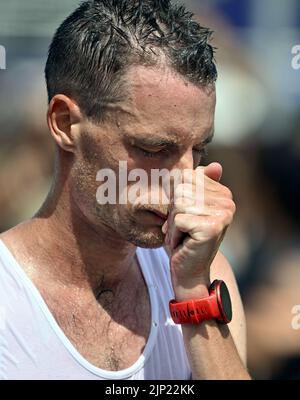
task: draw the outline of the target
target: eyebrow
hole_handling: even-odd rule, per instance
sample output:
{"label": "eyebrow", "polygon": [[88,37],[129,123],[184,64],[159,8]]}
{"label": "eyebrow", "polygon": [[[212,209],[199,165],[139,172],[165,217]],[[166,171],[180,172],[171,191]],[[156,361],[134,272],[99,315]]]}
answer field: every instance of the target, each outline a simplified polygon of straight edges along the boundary
{"label": "eyebrow", "polygon": [[154,137],[149,135],[147,136],[136,137],[124,135],[132,144],[146,145],[155,147],[155,146],[159,147],[160,146],[169,146],[167,147],[175,146],[177,145],[176,140],[170,138],[160,137]]}
{"label": "eyebrow", "polygon": [[[130,141],[132,144],[137,145],[143,145],[157,147],[176,147],[178,146],[178,142],[176,139],[176,135],[173,135],[173,138],[159,137],[154,137],[149,134],[148,136],[132,136],[125,134],[126,139]],[[207,137],[198,144],[204,146],[206,145],[212,141],[214,136],[214,131],[212,131],[209,135],[208,137]]]}

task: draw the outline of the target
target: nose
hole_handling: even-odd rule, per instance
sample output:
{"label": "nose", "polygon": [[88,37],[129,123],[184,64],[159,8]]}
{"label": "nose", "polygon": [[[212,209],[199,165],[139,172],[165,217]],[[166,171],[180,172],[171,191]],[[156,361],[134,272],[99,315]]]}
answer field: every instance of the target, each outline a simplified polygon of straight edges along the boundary
{"label": "nose", "polygon": [[181,153],[177,159],[173,161],[172,165],[168,168],[171,178],[167,175],[168,179],[163,179],[162,189],[163,187],[162,200],[162,204],[167,204],[169,207],[169,201],[172,195],[174,188],[178,183],[182,183],[184,179],[182,172],[185,170],[195,170],[195,160],[192,147]]}
{"label": "nose", "polygon": [[183,153],[174,165],[173,168],[176,169],[182,170],[187,169],[194,169],[195,167],[195,162],[192,148],[189,148]]}

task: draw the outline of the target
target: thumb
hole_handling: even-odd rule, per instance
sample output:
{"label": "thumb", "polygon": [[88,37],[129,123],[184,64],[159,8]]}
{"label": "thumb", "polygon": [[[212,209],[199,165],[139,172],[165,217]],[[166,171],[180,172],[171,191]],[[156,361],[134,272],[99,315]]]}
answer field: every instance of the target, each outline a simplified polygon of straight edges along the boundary
{"label": "thumb", "polygon": [[210,163],[208,166],[204,167],[204,174],[211,179],[218,182],[220,181],[222,174],[222,165],[216,162],[212,162],[214,163]]}

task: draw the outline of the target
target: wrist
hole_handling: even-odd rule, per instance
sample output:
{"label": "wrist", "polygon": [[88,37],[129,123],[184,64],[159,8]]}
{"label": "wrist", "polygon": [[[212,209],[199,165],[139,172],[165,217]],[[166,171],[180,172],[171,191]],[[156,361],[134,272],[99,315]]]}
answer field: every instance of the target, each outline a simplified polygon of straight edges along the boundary
{"label": "wrist", "polygon": [[209,279],[203,279],[203,280],[195,282],[196,281],[188,282],[177,282],[173,284],[173,288],[176,302],[177,301],[184,301],[194,299],[200,299],[205,298],[209,296],[209,288],[211,284],[211,283]]}
{"label": "wrist", "polygon": [[226,324],[230,322],[232,318],[232,312],[230,296],[228,289],[224,281],[215,279],[209,288],[204,284],[198,285],[189,290],[178,288],[175,291],[175,299],[169,300],[169,305],[170,313],[174,322],[178,324],[199,324],[205,320],[216,319],[221,323]]}

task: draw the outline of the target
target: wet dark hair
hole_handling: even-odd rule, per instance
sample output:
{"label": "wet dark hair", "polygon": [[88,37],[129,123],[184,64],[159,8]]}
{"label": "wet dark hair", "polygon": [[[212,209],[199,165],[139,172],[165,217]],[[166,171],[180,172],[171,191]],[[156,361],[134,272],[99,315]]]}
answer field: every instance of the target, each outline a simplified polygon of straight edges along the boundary
{"label": "wet dark hair", "polygon": [[193,20],[193,14],[187,11],[184,6],[175,5],[169,0],[96,0],[92,1],[84,1],[59,27],[50,46],[45,71],[49,103],[54,95],[61,93],[73,98],[78,104],[87,117],[98,120],[104,119],[106,104],[118,102],[126,95],[124,74],[130,65],[155,65],[162,61],[194,84],[203,85],[213,84],[217,77],[213,47],[208,43],[212,33],[209,29],[203,27]]}

